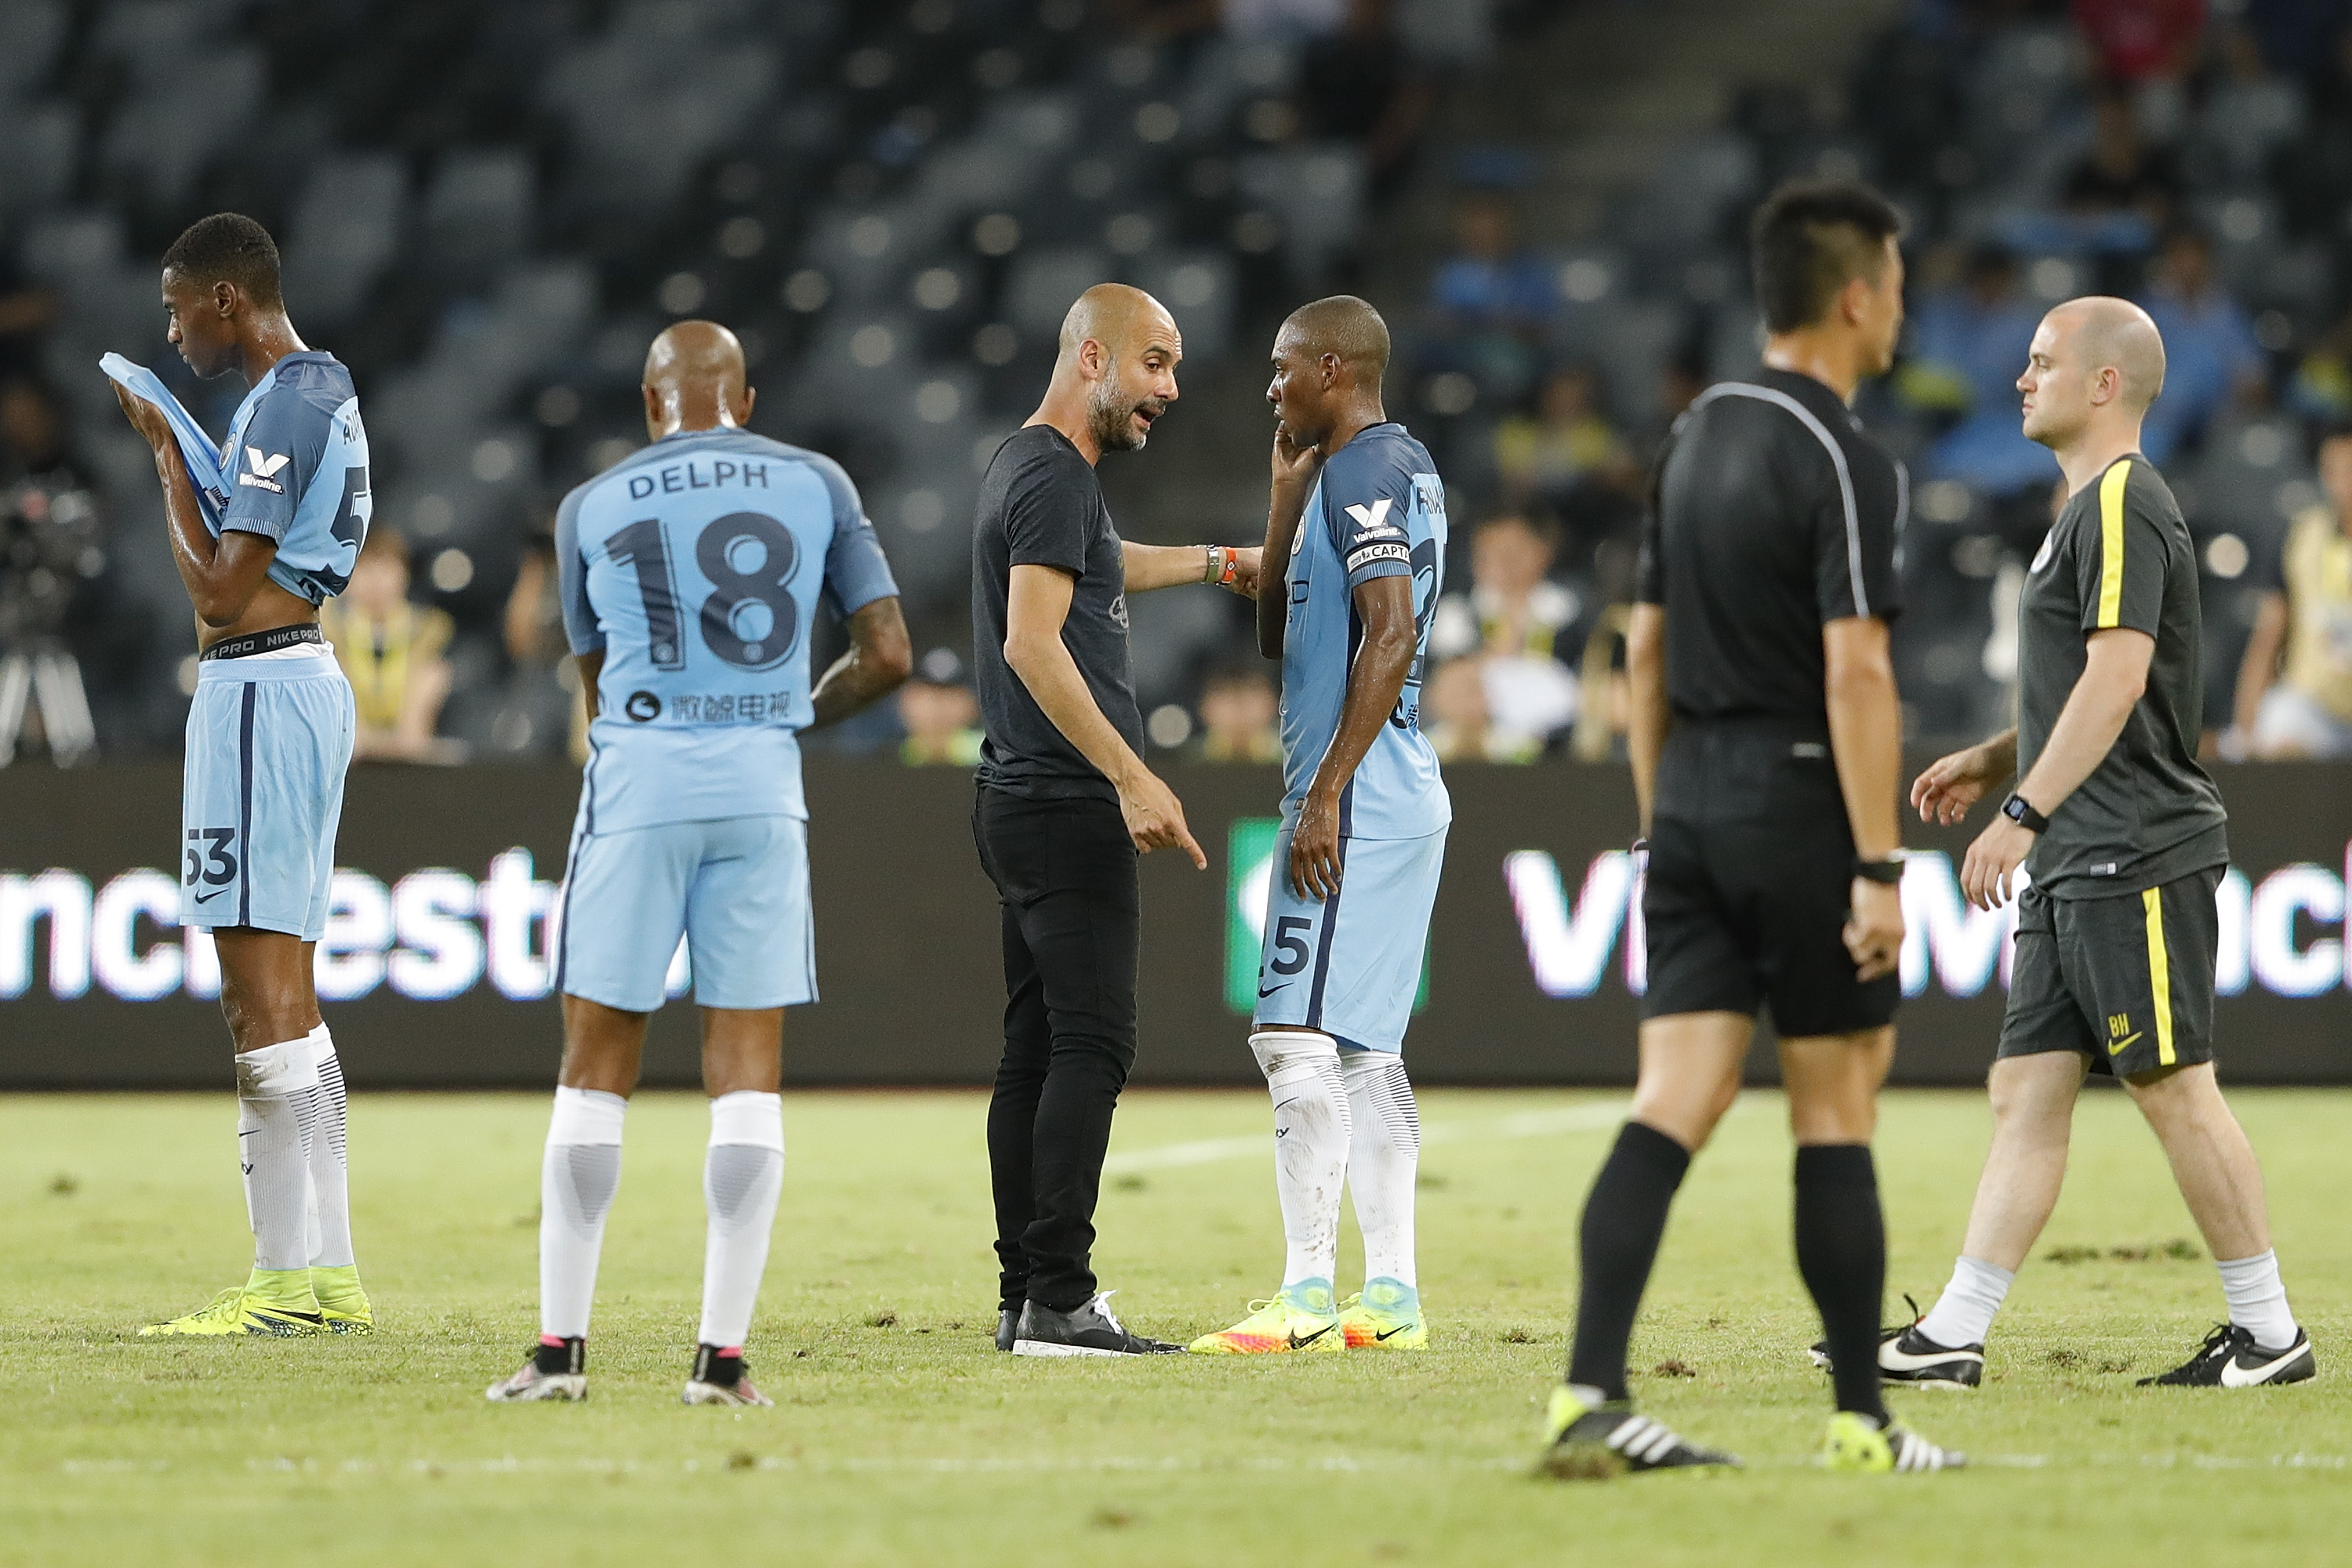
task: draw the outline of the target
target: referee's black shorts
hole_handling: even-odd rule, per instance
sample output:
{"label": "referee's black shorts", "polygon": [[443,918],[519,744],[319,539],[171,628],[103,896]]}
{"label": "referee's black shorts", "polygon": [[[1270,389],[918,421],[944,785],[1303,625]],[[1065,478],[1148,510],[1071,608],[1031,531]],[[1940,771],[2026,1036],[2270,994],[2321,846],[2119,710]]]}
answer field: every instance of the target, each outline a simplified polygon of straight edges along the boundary
{"label": "referee's black shorts", "polygon": [[2087,1058],[2091,1072],[2123,1078],[2212,1060],[2219,924],[2216,893],[2225,868],[2217,866],[2134,894],[2092,898],[2054,898],[2030,885],[2020,897],[2011,989],[1996,1057],[2003,1058],[2071,1049]]}
{"label": "referee's black shorts", "polygon": [[1900,996],[1895,974],[1862,984],[1842,937],[1849,914],[1854,849],[1841,789],[1826,738],[1769,723],[1678,724],[1669,734],[1656,784],[1643,905],[1649,967],[1642,1016],[1649,1019],[1700,1012],[1754,1013],[1769,1001],[1776,1030],[1784,1037],[1857,1033],[1888,1025]]}

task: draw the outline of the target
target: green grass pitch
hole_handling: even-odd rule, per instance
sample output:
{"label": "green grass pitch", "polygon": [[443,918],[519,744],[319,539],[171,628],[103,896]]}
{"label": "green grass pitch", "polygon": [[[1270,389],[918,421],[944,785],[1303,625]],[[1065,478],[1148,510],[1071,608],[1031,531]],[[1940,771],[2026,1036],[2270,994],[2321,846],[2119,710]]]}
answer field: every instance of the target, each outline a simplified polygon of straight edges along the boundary
{"label": "green grass pitch", "polygon": [[[481,1391],[515,1363],[535,1332],[535,1220],[543,1096],[360,1096],[352,1109],[354,1221],[382,1327],[371,1340],[142,1343],[136,1324],[196,1306],[247,1267],[230,1097],[0,1098],[0,1563],[860,1564],[1666,1563],[2324,1563],[2352,1558],[2352,1415],[2344,1391],[2352,1271],[2350,1094],[2243,1091],[2234,1100],[2265,1162],[2287,1285],[2322,1358],[2319,1381],[2278,1392],[2142,1392],[2131,1378],[2181,1360],[2221,1309],[2211,1265],[2167,1244],[2194,1235],[2153,1141],[2117,1093],[2085,1095],[2066,1199],[2011,1298],[1980,1394],[1897,1395],[1897,1412],[1979,1461],[1962,1476],[1860,1479],[1811,1469],[1826,1391],[1803,1353],[1816,1329],[1790,1258],[1787,1136],[1775,1096],[1747,1096],[1683,1190],[1634,1351],[1648,1409],[1748,1461],[1742,1474],[1565,1486],[1528,1479],[1572,1289],[1574,1218],[1621,1103],[1603,1094],[1427,1093],[1421,1271],[1434,1331],[1428,1352],[1101,1364],[996,1356],[981,1097],[954,1093],[790,1095],[786,1191],[750,1355],[772,1412],[679,1407],[699,1279],[704,1114],[693,1097],[647,1094],[635,1107],[604,1260],[586,1405],[491,1407]],[[1100,1268],[1131,1325],[1174,1339],[1223,1325],[1276,1282],[1281,1252],[1262,1094],[1141,1092],[1123,1107],[1101,1212]],[[1890,1095],[1878,1142],[1891,1230],[1890,1310],[1939,1287],[1959,1237],[1989,1124],[1980,1095]]]}

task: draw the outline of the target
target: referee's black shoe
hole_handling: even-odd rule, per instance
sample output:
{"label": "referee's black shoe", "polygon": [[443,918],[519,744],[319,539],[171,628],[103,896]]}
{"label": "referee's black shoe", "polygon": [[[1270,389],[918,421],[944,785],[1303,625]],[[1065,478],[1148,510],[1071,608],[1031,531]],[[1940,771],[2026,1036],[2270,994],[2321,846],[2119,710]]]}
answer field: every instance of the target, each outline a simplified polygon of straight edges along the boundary
{"label": "referee's black shoe", "polygon": [[2259,1346],[2249,1330],[2231,1324],[2217,1325],[2196,1353],[2182,1365],[2168,1373],[2137,1380],[2139,1386],[2241,1387],[2285,1384],[2309,1380],[2315,1375],[2315,1358],[2307,1333],[2298,1328],[2292,1344],[2283,1348]]}
{"label": "referee's black shoe", "polygon": [[1025,1303],[1019,1319],[1012,1351],[1014,1355],[1032,1357],[1099,1357],[1182,1353],[1184,1347],[1137,1335],[1126,1330],[1108,1308],[1108,1292],[1101,1292],[1081,1306],[1066,1312],[1050,1309],[1033,1300]]}
{"label": "referee's black shoe", "polygon": [[[1877,1354],[1882,1382],[1927,1388],[1968,1390],[1980,1385],[1984,1361],[1984,1345],[1944,1346],[1929,1339],[1918,1329],[1922,1315],[1915,1300],[1906,1295],[1915,1315],[1911,1323],[1884,1329]],[[1825,1371],[1833,1366],[1826,1340],[1815,1342],[1809,1351],[1815,1365]]]}
{"label": "referee's black shoe", "polygon": [[1628,1401],[1594,1402],[1568,1384],[1554,1387],[1548,1410],[1549,1443],[1536,1468],[1537,1476],[1563,1480],[1606,1479],[1626,1474],[1655,1470],[1696,1468],[1738,1468],[1734,1457],[1689,1444],[1660,1422],[1634,1411]]}
{"label": "referee's black shoe", "polygon": [[994,1337],[994,1349],[1001,1352],[1011,1352],[1014,1348],[1018,1336],[1018,1330],[1021,1313],[1019,1308],[1004,1307],[1000,1309],[1000,1316]]}

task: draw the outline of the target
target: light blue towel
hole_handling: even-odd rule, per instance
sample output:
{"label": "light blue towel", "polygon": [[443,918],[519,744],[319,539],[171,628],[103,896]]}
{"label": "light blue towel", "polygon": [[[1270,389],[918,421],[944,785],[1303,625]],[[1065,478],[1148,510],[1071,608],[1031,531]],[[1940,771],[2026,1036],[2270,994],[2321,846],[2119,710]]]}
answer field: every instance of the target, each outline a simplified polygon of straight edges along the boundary
{"label": "light blue towel", "polygon": [[108,353],[100,363],[106,374],[137,396],[154,405],[163,412],[173,431],[210,531],[217,537],[221,517],[229,498],[216,447],[161,379],[149,370],[115,353]]}

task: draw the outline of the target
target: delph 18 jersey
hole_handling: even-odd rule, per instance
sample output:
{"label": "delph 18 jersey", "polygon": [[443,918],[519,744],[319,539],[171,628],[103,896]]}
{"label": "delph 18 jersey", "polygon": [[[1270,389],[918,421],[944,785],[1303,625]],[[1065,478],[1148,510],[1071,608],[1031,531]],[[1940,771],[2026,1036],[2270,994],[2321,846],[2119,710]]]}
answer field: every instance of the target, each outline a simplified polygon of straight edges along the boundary
{"label": "delph 18 jersey", "polygon": [[1338,730],[1349,672],[1361,637],[1352,591],[1365,582],[1386,576],[1409,576],[1416,621],[1417,654],[1398,705],[1358,768],[1341,800],[1340,833],[1358,838],[1417,838],[1439,832],[1451,822],[1450,802],[1434,752],[1419,726],[1419,700],[1431,626],[1441,590],[1447,527],[1443,484],[1425,448],[1400,424],[1390,422],[1367,427],[1327,460],[1307,506],[1288,567],[1281,727],[1285,761],[1284,820],[1295,825],[1304,796]]}
{"label": "delph 18 jersey", "polygon": [[813,720],[809,633],[821,592],[843,616],[898,591],[854,487],[837,464],[822,456],[736,429],[678,433],[651,446],[570,493],[559,510],[556,542],[566,628],[574,653],[604,652],[582,813],[589,832],[748,816],[805,816],[795,732]]}

